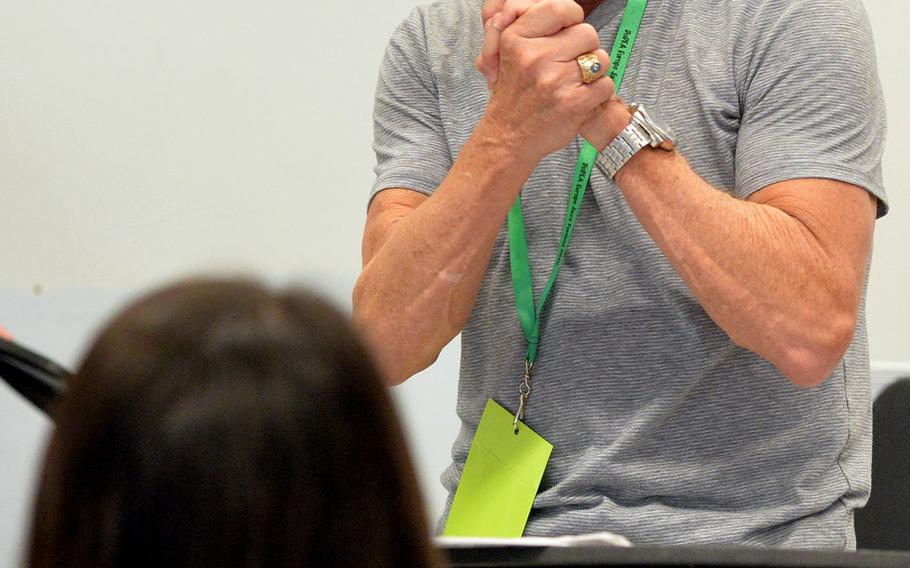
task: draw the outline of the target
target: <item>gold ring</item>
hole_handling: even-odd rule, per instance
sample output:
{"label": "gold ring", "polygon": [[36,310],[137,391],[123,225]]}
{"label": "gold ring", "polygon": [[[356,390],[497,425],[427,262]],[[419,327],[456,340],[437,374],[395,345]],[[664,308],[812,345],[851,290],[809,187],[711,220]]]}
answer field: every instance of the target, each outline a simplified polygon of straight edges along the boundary
{"label": "gold ring", "polygon": [[598,57],[592,53],[585,53],[576,58],[582,73],[582,77],[583,83],[588,84],[597,80],[605,74],[605,70]]}

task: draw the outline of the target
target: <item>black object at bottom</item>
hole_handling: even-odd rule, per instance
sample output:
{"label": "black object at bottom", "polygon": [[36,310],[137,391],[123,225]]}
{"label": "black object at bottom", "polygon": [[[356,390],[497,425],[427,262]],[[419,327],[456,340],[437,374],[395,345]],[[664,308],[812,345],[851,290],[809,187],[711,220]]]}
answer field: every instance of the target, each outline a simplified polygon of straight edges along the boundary
{"label": "black object at bottom", "polygon": [[586,546],[569,548],[555,547],[505,547],[443,548],[453,568],[510,567],[560,567],[564,568],[583,567],[711,567],[838,568],[910,568],[910,554],[901,552],[864,551],[852,552],[778,549],[743,547],[637,547],[627,548]]}
{"label": "black object at bottom", "polygon": [[879,394],[873,405],[872,472],[872,491],[870,499],[864,508],[856,510],[854,514],[857,545],[869,549],[896,550],[910,551],[910,378],[900,378]]}

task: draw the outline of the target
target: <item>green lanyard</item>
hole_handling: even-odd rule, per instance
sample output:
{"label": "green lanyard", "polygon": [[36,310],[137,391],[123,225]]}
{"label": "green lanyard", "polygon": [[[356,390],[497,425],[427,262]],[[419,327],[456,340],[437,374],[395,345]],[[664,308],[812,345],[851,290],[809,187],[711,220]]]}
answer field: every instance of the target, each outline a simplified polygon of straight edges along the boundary
{"label": "green lanyard", "polygon": [[[523,420],[524,412],[530,392],[530,380],[539,342],[541,313],[555,282],[566,252],[569,246],[574,227],[598,150],[585,140],[575,170],[573,188],[569,198],[564,227],[551,271],[536,308],[534,304],[531,272],[520,195],[508,213],[509,250],[513,286],[517,310],[521,326],[528,344],[524,377],[519,389],[520,395],[519,406],[513,425],[517,427],[518,420]],[[647,0],[628,0],[622,20],[611,53],[612,59],[609,75],[614,82],[616,93],[619,89],[647,4]]]}

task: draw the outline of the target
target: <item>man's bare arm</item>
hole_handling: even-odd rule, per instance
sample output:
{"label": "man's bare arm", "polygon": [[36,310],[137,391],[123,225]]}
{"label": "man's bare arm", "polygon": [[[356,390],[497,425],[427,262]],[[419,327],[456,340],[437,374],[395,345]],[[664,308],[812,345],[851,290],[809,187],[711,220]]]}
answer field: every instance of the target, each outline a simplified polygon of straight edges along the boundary
{"label": "man's bare arm", "polygon": [[846,183],[823,179],[799,179],[770,185],[743,202],[713,187],[695,173],[681,155],[647,147],[617,172],[616,180],[632,210],[714,321],[739,345],[765,357],[796,385],[809,386],[820,384],[840,361],[853,338],[871,245],[877,200],[864,190]]}
{"label": "man's bare arm", "polygon": [[613,95],[613,83],[606,78],[584,86],[576,56],[594,51],[606,68],[610,58],[600,47],[596,30],[583,22],[583,10],[571,0],[541,0],[515,21],[501,37],[501,73],[484,117],[462,150],[445,180],[428,198],[406,189],[388,189],[375,196],[368,215],[363,244],[364,268],[354,290],[354,317],[370,341],[389,382],[397,384],[432,363],[440,350],[463,328],[473,307],[497,234],[512,203],[542,157],[568,144],[599,107]]}
{"label": "man's bare arm", "polygon": [[364,269],[354,290],[354,310],[357,321],[365,330],[388,380],[395,385],[431,364],[440,350],[460,332],[470,315],[500,226],[516,196],[536,163],[515,159],[501,143],[480,128],[474,134],[442,185],[429,197],[407,189],[386,190],[377,195],[370,207],[363,242]]}
{"label": "man's bare arm", "polygon": [[[801,179],[778,183],[755,193],[748,201],[737,200],[702,180],[679,154],[646,148],[617,172],[616,180],[635,214],[709,314],[734,342],[766,358],[794,383],[810,387],[823,381],[842,358],[854,334],[872,240],[876,201],[866,190],[835,180]],[[477,65],[493,86],[498,81],[501,39],[511,23],[538,0],[484,0],[483,17],[495,22],[495,29],[489,29]],[[579,130],[600,150],[630,121],[624,103],[615,96]]]}

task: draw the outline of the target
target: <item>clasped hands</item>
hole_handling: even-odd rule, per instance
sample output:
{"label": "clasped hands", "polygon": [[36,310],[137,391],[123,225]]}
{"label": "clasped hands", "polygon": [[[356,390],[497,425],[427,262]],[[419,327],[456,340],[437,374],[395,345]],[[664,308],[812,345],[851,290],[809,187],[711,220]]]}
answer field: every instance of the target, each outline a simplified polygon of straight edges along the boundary
{"label": "clasped hands", "polygon": [[601,47],[597,31],[584,21],[584,9],[572,0],[485,0],[482,12],[485,34],[482,50],[476,61],[476,68],[485,75],[492,93],[486,117],[496,125],[509,143],[528,152],[538,160],[568,144],[579,133],[601,151],[630,122],[630,113],[616,94],[613,81],[607,76],[585,85],[577,57],[587,53],[595,54],[605,70],[610,67],[610,56]]}

